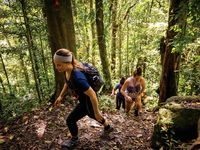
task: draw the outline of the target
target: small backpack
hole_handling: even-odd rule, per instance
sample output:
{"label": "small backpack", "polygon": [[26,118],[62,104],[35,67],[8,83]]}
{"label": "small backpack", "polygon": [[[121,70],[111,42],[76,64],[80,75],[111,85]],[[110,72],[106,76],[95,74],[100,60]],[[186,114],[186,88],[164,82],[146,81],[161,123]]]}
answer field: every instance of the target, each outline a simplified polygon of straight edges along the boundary
{"label": "small backpack", "polygon": [[80,63],[86,68],[80,72],[83,72],[87,79],[90,85],[95,92],[98,92],[104,83],[104,82],[101,76],[100,75],[98,69],[93,66],[87,63]]}

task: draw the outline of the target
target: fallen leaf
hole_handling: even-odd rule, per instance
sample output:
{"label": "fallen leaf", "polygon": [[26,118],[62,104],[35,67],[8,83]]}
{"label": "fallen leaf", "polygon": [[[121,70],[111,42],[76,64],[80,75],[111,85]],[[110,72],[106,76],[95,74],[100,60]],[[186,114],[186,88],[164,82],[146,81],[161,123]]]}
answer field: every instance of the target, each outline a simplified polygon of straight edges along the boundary
{"label": "fallen leaf", "polygon": [[4,127],[3,130],[4,133],[7,133],[9,129],[8,125],[7,127]]}
{"label": "fallen leaf", "polygon": [[50,144],[52,142],[50,141],[45,141],[45,143]]}
{"label": "fallen leaf", "polygon": [[134,143],[138,143],[140,141],[136,140],[133,140]]}
{"label": "fallen leaf", "polygon": [[0,144],[1,144],[5,143],[5,139],[0,139]]}
{"label": "fallen leaf", "polygon": [[11,141],[14,137],[14,135],[10,135],[9,138]]}
{"label": "fallen leaf", "polygon": [[137,138],[141,138],[143,135],[142,134],[138,134],[137,137]]}
{"label": "fallen leaf", "polygon": [[51,108],[50,106],[48,110],[51,111],[52,111],[53,107],[51,105]]}
{"label": "fallen leaf", "polygon": [[68,138],[69,137],[71,137],[72,136],[69,130],[67,133]]}

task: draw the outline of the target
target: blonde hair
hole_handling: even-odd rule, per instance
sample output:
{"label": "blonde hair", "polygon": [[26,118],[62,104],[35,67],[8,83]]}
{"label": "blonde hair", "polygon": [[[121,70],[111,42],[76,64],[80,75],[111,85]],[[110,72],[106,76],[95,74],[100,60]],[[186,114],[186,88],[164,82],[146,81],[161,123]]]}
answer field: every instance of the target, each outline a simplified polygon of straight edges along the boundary
{"label": "blonde hair", "polygon": [[73,52],[72,52],[67,49],[61,48],[62,49],[58,49],[55,53],[60,56],[72,56],[72,62],[71,62],[73,66],[73,68],[77,68],[82,70],[85,68],[83,66],[79,64],[77,60],[76,60],[74,55]]}

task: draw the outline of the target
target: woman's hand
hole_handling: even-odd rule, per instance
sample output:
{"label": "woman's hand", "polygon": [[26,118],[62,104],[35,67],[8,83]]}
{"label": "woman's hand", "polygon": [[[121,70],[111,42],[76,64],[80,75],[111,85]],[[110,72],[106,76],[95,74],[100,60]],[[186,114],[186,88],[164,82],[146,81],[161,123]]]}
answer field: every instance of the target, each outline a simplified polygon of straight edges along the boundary
{"label": "woman's hand", "polygon": [[95,117],[98,122],[102,122],[103,118],[100,112],[99,111],[95,113]]}
{"label": "woman's hand", "polygon": [[60,103],[62,99],[62,98],[63,97],[59,96],[54,103],[53,107],[54,106],[58,106],[59,103],[60,105]]}
{"label": "woman's hand", "polygon": [[110,93],[112,94],[109,96],[114,97],[114,93]]}
{"label": "woman's hand", "polygon": [[132,102],[133,101],[131,97],[130,96],[126,96],[126,98],[128,102]]}

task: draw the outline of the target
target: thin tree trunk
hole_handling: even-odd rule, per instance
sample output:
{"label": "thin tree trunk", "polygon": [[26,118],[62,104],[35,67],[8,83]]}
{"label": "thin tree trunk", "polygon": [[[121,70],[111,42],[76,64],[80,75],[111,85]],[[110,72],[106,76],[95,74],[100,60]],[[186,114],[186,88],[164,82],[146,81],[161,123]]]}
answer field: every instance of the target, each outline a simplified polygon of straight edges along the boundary
{"label": "thin tree trunk", "polygon": [[20,58],[20,63],[22,67],[23,72],[25,79],[27,88],[29,85],[30,85],[28,73],[27,69],[24,62],[23,54],[20,52],[19,56]]}
{"label": "thin tree trunk", "polygon": [[112,39],[110,40],[112,40],[111,44],[112,42],[111,47],[111,69],[114,77],[115,75],[116,77],[115,73],[116,63],[115,65],[116,61],[116,39],[117,27],[116,18],[117,0],[112,0],[112,10],[111,8],[112,16],[112,20],[111,18],[112,22]]}
{"label": "thin tree trunk", "polygon": [[96,56],[95,49],[95,21],[93,16],[94,12],[93,0],[90,0],[90,13],[91,17],[90,15],[91,21],[90,19],[91,25],[91,29],[92,39],[91,43],[92,41],[91,48],[92,62],[92,63],[95,67],[95,59],[96,61],[95,56]]}
{"label": "thin tree trunk", "polygon": [[[29,18],[27,16],[26,8],[27,8],[26,4],[24,0],[20,0],[21,5],[22,9],[23,15],[24,20],[26,29],[26,36],[27,42],[29,46],[29,53],[32,66],[32,70],[34,75],[35,85],[39,101],[41,104],[41,97],[40,92],[41,90],[39,86],[40,81],[39,72],[39,68],[36,56],[35,51],[36,50],[34,46],[32,35],[30,28],[29,22]],[[34,62],[35,60],[35,64]]]}
{"label": "thin tree trunk", "polygon": [[163,60],[162,68],[162,72],[160,84],[159,104],[166,101],[167,98],[177,95],[178,83],[177,85],[179,71],[178,73],[180,58],[180,53],[176,52],[172,53],[173,48],[176,48],[173,46],[173,42],[176,35],[177,37],[178,32],[173,29],[173,25],[177,25],[181,30],[185,28],[185,25],[187,14],[184,6],[186,6],[188,2],[188,0],[170,0],[169,17],[168,22],[168,26],[166,40],[166,45],[165,52]]}
{"label": "thin tree trunk", "polygon": [[47,68],[46,63],[45,59],[46,60],[44,53],[44,50],[42,41],[41,34],[39,35],[40,39],[40,44],[41,50],[42,62],[45,74],[45,76],[48,88],[49,88],[50,84],[49,81]]}
{"label": "thin tree trunk", "polygon": [[129,56],[128,58],[129,54],[129,30],[128,21],[128,17],[127,20],[127,39],[126,52],[126,79],[129,75]]}
{"label": "thin tree trunk", "polygon": [[6,68],[4,63],[3,58],[0,52],[0,57],[3,68],[6,78],[9,89],[10,94],[13,94],[11,86],[8,75]]}
{"label": "thin tree trunk", "polygon": [[[88,63],[90,59],[89,58],[90,54],[89,49],[90,45],[89,36],[88,34],[89,34],[87,27],[88,29],[87,24],[87,19],[88,18],[84,17],[84,44],[86,52],[86,60]],[[87,3],[84,3],[86,4],[82,4],[84,5],[85,13],[87,13]]]}
{"label": "thin tree trunk", "polygon": [[2,102],[1,98],[0,101],[0,121],[1,119],[1,115],[3,115]]}
{"label": "thin tree trunk", "polygon": [[[45,4],[45,11],[47,18],[48,27],[50,44],[52,54],[52,58],[57,49],[66,48],[73,52],[76,56],[75,41],[75,35],[74,24],[72,14],[71,0],[61,0],[63,1],[57,0],[44,0]],[[54,102],[55,98],[59,95],[63,87],[65,79],[63,73],[59,73],[55,68],[55,66],[54,65],[55,79],[55,91],[51,99],[52,102]]]}
{"label": "thin tree trunk", "polygon": [[[74,22],[78,22],[79,21],[78,18],[79,20],[77,12],[78,9],[76,5],[77,1],[75,0],[71,0],[72,14],[74,21]],[[79,35],[77,37],[80,35],[81,35],[81,29],[79,28],[81,28],[79,24],[77,23],[75,28],[74,26],[74,34],[77,35]],[[78,37],[76,40],[76,43],[81,43],[82,41],[82,39],[81,41]],[[76,54],[76,59],[79,60],[79,55]]]}
{"label": "thin tree trunk", "polygon": [[122,33],[121,26],[119,26],[119,52],[118,50],[119,56],[119,73],[118,74],[121,79],[122,75]]}
{"label": "thin tree trunk", "polygon": [[0,77],[0,81],[3,91],[4,94],[6,94],[6,90],[4,85],[3,82],[1,75]]}
{"label": "thin tree trunk", "polygon": [[105,82],[106,88],[105,86],[106,90],[111,90],[112,87],[111,82],[111,78],[110,74],[108,61],[106,48],[105,39],[104,31],[103,16],[103,0],[97,0],[95,1],[96,9],[96,19],[97,33],[98,39],[99,51],[102,65],[104,78],[106,83]]}

